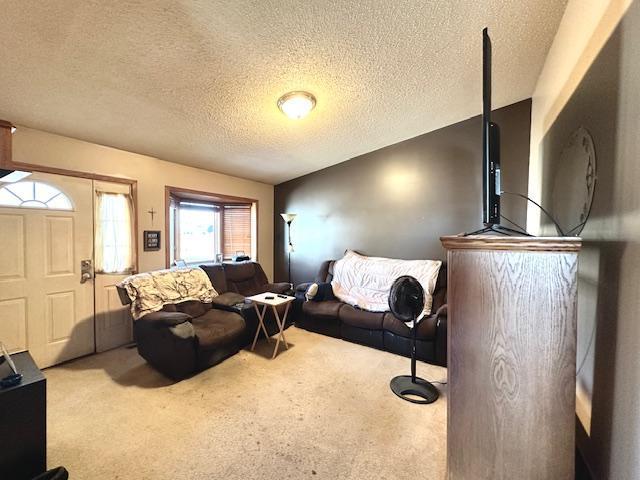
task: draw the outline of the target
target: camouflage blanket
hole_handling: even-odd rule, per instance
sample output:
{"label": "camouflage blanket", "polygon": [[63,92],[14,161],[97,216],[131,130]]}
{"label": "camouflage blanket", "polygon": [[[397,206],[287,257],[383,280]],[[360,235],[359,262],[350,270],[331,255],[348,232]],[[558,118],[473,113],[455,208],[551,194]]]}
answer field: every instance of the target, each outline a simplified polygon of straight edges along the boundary
{"label": "camouflage blanket", "polygon": [[147,272],[129,276],[118,285],[125,289],[131,301],[131,311],[133,318],[137,320],[149,313],[161,310],[164,305],[178,303],[190,300],[194,300],[206,303],[211,303],[214,297],[218,296],[207,275],[202,269],[195,267],[187,267]]}

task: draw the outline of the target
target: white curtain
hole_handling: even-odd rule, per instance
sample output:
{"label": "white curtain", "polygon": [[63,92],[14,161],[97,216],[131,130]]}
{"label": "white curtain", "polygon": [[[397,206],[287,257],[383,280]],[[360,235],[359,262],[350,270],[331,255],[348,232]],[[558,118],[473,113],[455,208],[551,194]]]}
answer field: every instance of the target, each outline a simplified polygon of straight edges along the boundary
{"label": "white curtain", "polygon": [[96,191],[96,222],[95,243],[96,247],[95,258],[95,267],[97,272],[106,273],[127,273],[133,271],[133,243],[132,200],[130,194],[112,193]]}

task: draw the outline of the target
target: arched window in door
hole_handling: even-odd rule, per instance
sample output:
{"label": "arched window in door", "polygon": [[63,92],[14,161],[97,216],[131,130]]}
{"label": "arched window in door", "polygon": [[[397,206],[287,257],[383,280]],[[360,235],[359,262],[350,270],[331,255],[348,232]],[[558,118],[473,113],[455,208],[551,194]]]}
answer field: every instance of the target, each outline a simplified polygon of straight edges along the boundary
{"label": "arched window in door", "polygon": [[24,181],[5,185],[0,188],[0,206],[8,207],[49,209],[56,210],[73,210],[73,206],[71,201],[68,196],[55,187],[41,182],[31,181]]}

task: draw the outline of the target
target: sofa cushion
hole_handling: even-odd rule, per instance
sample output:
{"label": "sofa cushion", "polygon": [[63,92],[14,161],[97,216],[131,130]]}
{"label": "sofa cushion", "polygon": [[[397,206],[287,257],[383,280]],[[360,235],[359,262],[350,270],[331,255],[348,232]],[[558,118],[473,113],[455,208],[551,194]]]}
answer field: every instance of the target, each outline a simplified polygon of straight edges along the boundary
{"label": "sofa cushion", "polygon": [[303,302],[303,311],[305,314],[317,317],[332,318],[338,318],[339,311],[346,305],[338,300],[327,300],[329,301],[313,302]]}
{"label": "sofa cushion", "polygon": [[250,296],[266,292],[266,286],[268,282],[265,274],[259,263],[248,261],[237,263],[225,263],[224,267],[227,283],[228,290],[241,294],[245,296]]}
{"label": "sofa cushion", "polygon": [[199,302],[200,301],[186,301],[176,304],[175,305],[176,311],[188,314],[193,318],[196,318],[201,316],[211,309],[211,304]]}
{"label": "sofa cushion", "polygon": [[224,269],[222,265],[216,264],[218,265],[199,265],[205,272],[209,278],[214,288],[219,295],[228,291],[228,288]]}
{"label": "sofa cushion", "polygon": [[278,294],[285,294],[291,292],[291,284],[284,282],[279,282],[277,283],[269,283],[265,285],[265,291]]}
{"label": "sofa cushion", "polygon": [[433,299],[431,313],[435,312],[443,305],[447,303],[447,265],[443,262],[439,271],[437,280],[433,295]]}
{"label": "sofa cushion", "polygon": [[193,325],[200,348],[209,349],[230,344],[238,339],[245,329],[245,323],[243,319],[239,314],[223,310],[211,309],[203,315],[190,321]]}
{"label": "sofa cushion", "polygon": [[374,330],[382,330],[383,326],[383,320],[384,312],[372,312],[355,308],[353,306],[345,304],[345,306],[340,309],[339,316],[340,320],[344,323],[352,326]]}
{"label": "sofa cushion", "polygon": [[[384,330],[389,331],[398,335],[409,338],[412,334],[410,327],[411,323],[407,324],[399,320],[391,313],[388,312],[384,314],[383,325]],[[417,338],[421,340],[434,340],[436,335],[437,315],[432,315],[424,318],[418,323],[417,332]]]}
{"label": "sofa cushion", "polygon": [[253,262],[242,262],[238,263],[226,263],[224,267],[227,279],[230,282],[238,283],[239,282],[243,282],[255,277],[256,273],[255,266]]}
{"label": "sofa cushion", "polygon": [[327,260],[322,263],[320,267],[319,271],[315,278],[315,283],[330,283],[333,278],[333,269],[335,262],[334,260]]}
{"label": "sofa cushion", "polygon": [[231,306],[235,305],[239,303],[244,303],[245,296],[234,292],[226,292],[213,299],[213,304],[216,305]]}

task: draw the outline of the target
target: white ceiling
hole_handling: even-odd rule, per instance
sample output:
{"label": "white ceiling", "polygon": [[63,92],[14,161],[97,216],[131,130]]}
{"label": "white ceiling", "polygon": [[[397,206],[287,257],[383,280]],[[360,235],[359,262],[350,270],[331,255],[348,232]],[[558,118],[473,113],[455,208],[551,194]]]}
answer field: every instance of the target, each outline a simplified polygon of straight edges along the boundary
{"label": "white ceiling", "polygon": [[[335,0],[184,0],[110,1],[98,0],[26,0],[3,3],[0,27],[0,117],[14,123],[203,168],[275,184],[481,113],[481,28],[488,25],[494,46],[494,108],[530,97],[567,0],[460,0],[456,1],[364,0],[357,1]],[[292,121],[281,114],[275,102],[284,92],[303,89],[314,93],[319,103],[305,120]]]}

